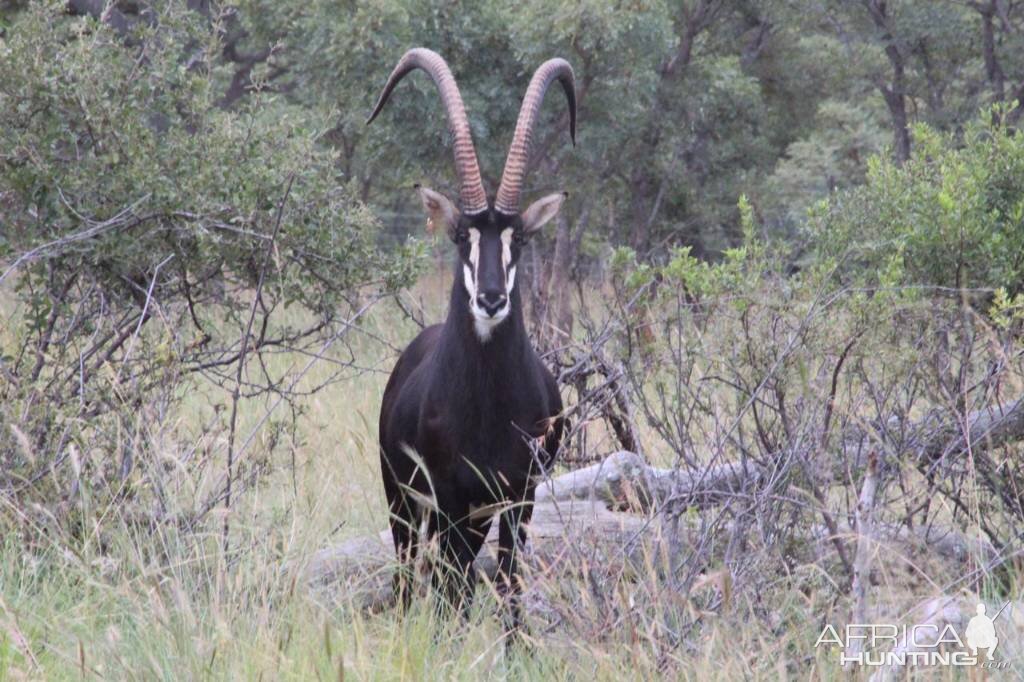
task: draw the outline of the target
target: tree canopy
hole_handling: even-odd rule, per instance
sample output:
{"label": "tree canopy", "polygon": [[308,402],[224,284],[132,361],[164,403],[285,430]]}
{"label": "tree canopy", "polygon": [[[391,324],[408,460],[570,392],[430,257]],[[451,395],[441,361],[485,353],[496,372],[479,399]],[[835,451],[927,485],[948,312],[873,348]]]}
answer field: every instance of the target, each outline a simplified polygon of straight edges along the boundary
{"label": "tree canopy", "polygon": [[[370,297],[387,295],[413,279],[423,221],[412,186],[423,180],[455,196],[450,142],[436,90],[422,74],[408,78],[372,128],[364,124],[389,71],[407,48],[426,45],[444,55],[459,80],[486,185],[496,188],[526,83],[545,58],[562,55],[576,68],[579,109],[578,145],[569,145],[564,107],[545,106],[527,181],[527,193],[565,189],[572,195],[555,227],[534,241],[528,270],[534,314],[571,322],[566,280],[586,264],[630,264],[634,277],[685,270],[684,286],[699,293],[700,261],[730,264],[756,240],[771,242],[791,272],[809,263],[868,286],[918,284],[980,289],[1011,314],[1022,288],[1024,158],[1016,130],[1024,108],[1024,4],[1013,0],[939,1],[658,0],[496,3],[316,0],[305,3],[270,2],[41,0],[5,4],[0,21],[0,284],[14,291],[12,348],[0,354],[2,408],[22,431],[0,433],[14,453],[30,447],[57,452],[87,417],[130,413],[147,395],[183,375],[202,374],[240,395],[286,394],[287,381],[259,362],[259,378],[240,372],[247,355],[286,347],[308,353],[339,334]],[[160,321],[143,354],[136,340]],[[291,305],[303,312],[285,319],[274,313]]]}

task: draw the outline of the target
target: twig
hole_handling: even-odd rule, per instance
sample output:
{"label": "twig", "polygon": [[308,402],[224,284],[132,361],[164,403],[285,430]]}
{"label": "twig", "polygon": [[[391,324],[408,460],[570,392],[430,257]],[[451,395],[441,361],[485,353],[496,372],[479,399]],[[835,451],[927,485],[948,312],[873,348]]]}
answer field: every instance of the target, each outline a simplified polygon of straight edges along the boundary
{"label": "twig", "polygon": [[[107,231],[125,227],[133,227],[160,216],[157,214],[151,214],[130,220],[126,218],[133,213],[135,209],[150,198],[146,195],[111,218],[102,222],[95,222],[87,218],[80,216],[85,222],[92,223],[90,227],[83,231],[47,242],[24,253],[15,260],[0,276],[0,284],[23,263],[34,259],[51,249],[66,246],[95,237]],[[69,210],[75,211],[68,204]]]}
{"label": "twig", "polygon": [[[879,471],[878,455],[871,452],[855,514],[857,542],[851,581],[851,589],[853,597],[853,606],[851,618],[851,624],[868,623],[868,590],[870,582],[870,563],[874,532],[874,506],[878,487]],[[856,658],[862,651],[863,641],[854,637],[849,646],[848,659]]]}
{"label": "twig", "polygon": [[[288,395],[293,393],[295,387],[316,363],[321,360],[335,342],[353,327],[355,320],[363,316],[367,310],[379,300],[379,298],[370,301],[352,315],[338,331],[324,342],[319,351],[312,355],[306,364],[294,377],[288,388],[278,393],[276,401],[268,408],[260,420],[254,425],[246,439],[237,450],[235,455],[240,458],[246,451],[255,438],[259,431]],[[195,514],[190,523],[191,528],[221,501],[226,499],[227,487],[226,482],[221,492],[207,500],[199,512]]]}
{"label": "twig", "polygon": [[238,407],[247,348],[259,303],[267,269],[281,225],[283,210],[291,191],[295,175],[294,171],[289,177],[286,189],[278,207],[274,228],[261,266],[248,321],[243,335],[237,368],[235,386],[233,391],[228,440],[228,450],[226,467],[225,514],[222,535],[223,552],[227,555],[229,548],[230,517],[234,456],[234,449]]}
{"label": "twig", "polygon": [[128,361],[134,347],[135,341],[144,323],[148,318],[148,311],[152,298],[153,291],[155,287],[158,275],[160,269],[174,258],[176,254],[171,254],[155,267],[153,276],[146,294],[145,302],[137,324],[129,342],[123,359],[118,369],[116,377],[120,380],[121,372]]}

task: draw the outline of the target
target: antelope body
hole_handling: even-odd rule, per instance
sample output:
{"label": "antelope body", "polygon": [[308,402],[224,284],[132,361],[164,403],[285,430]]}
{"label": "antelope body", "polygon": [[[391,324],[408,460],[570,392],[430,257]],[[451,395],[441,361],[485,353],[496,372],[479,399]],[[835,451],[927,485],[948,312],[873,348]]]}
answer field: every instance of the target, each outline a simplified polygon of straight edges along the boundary
{"label": "antelope body", "polygon": [[[520,213],[519,200],[534,128],[543,96],[551,83],[558,79],[568,99],[571,136],[575,138],[575,94],[572,68],[561,58],[547,61],[535,72],[524,99],[499,189],[492,204],[483,187],[463,103],[448,66],[438,54],[421,48],[408,51],[395,67],[369,120],[376,118],[400,79],[415,69],[427,71],[439,89],[451,130],[461,197],[458,205],[436,191],[417,187],[429,220],[435,228],[444,228],[458,250],[446,322],[424,329],[401,355],[384,390],[379,425],[381,464],[395,550],[407,573],[421,545],[436,538],[440,561],[433,566],[432,582],[449,604],[468,607],[476,584],[472,564],[496,515],[499,520],[499,589],[505,596],[508,629],[520,628],[518,556],[526,539],[537,474],[552,463],[562,437],[561,401],[555,379],[539,359],[526,333],[516,272],[522,248],[533,234],[556,215],[566,194],[549,194]],[[395,583],[401,603],[406,604],[410,595],[400,570]]]}

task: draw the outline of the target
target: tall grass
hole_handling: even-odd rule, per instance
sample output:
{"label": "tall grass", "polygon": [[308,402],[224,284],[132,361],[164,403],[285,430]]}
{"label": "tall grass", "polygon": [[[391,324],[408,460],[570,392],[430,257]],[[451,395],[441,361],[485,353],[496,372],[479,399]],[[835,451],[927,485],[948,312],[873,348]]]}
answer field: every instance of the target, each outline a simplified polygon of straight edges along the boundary
{"label": "tall grass", "polygon": [[[240,460],[238,478],[248,481],[232,510],[232,549],[225,555],[219,541],[219,516],[227,511],[214,509],[202,529],[143,523],[114,504],[83,517],[102,519],[94,528],[70,530],[48,522],[46,515],[7,506],[2,511],[6,528],[29,527],[44,542],[29,549],[17,533],[7,533],[0,544],[0,679],[341,679],[479,679],[493,677],[555,679],[655,677],[665,662],[642,636],[629,646],[614,632],[586,640],[532,633],[533,655],[505,655],[503,633],[491,593],[482,587],[469,622],[440,620],[428,601],[419,600],[403,618],[393,612],[367,613],[341,596],[325,606],[310,597],[300,579],[301,566],[324,545],[384,529],[387,511],[379,478],[376,425],[380,398],[393,355],[382,343],[356,337],[351,343],[364,370],[301,401],[297,432],[276,430],[274,419],[290,417],[285,411],[259,426],[269,406],[265,401],[243,402],[238,429],[244,439],[256,428],[256,439]],[[146,458],[136,464],[142,472],[158,466],[174,511],[192,511],[222,478],[223,430],[210,427],[228,397],[207,385],[191,384],[173,414],[140,413],[138,427],[144,434]],[[709,637],[701,651],[670,655],[682,659],[698,654],[690,673],[695,679],[718,673],[725,678],[762,668],[770,678],[776,665],[753,664],[735,656],[735,650],[776,652],[787,645],[774,637],[762,641],[751,631],[742,645],[722,635]],[[398,347],[415,333],[416,326],[383,306],[366,323],[366,330]],[[447,280],[442,277],[417,289],[427,319],[439,319],[447,297]],[[328,361],[314,367],[304,381],[313,386],[334,370]],[[87,485],[77,504],[91,504]],[[272,359],[284,367],[295,359],[283,356]]]}
{"label": "tall grass", "polygon": [[[666,591],[652,562],[648,574],[623,574],[607,586],[599,607],[584,577],[560,576],[531,586],[530,650],[507,650],[493,592],[481,586],[469,621],[439,619],[429,600],[416,600],[409,614],[367,612],[341,592],[324,601],[308,591],[302,569],[322,547],[385,529],[387,512],[380,481],[376,426],[379,401],[396,349],[413,337],[417,327],[391,307],[382,304],[336,358],[344,360],[351,349],[361,370],[298,403],[296,414],[284,407],[265,420],[271,401],[243,401],[238,426],[241,443],[254,433],[253,443],[240,454],[237,471],[240,489],[232,509],[215,508],[196,529],[169,522],[152,523],[112,501],[82,518],[97,519],[90,528],[69,528],[51,523],[44,509],[16,509],[0,497],[0,527],[11,530],[0,541],[0,679],[406,679],[483,679],[606,680],[671,678],[694,680],[846,679],[831,653],[813,648],[823,623],[844,623],[847,606],[835,597],[842,590],[809,547],[793,547],[793,558],[768,557],[763,564],[788,571],[758,579],[770,589],[729,594],[708,581],[720,604],[712,610],[700,596]],[[129,482],[142,486],[162,482],[163,520],[191,514],[222,481],[225,435],[220,418],[227,395],[199,383],[190,386],[173,411],[140,410],[137,427],[145,444],[136,470],[152,474]],[[931,569],[901,556],[878,556],[877,599],[898,616],[899,606],[939,587],[921,582]],[[439,276],[416,289],[428,320],[440,320],[447,298],[447,276]],[[336,370],[327,360],[314,366],[304,382],[313,386]],[[231,548],[226,554],[220,541],[222,515],[231,515]],[[87,505],[115,498],[91,496],[87,485],[68,503]],[[271,359],[285,369],[298,361],[282,354]]]}

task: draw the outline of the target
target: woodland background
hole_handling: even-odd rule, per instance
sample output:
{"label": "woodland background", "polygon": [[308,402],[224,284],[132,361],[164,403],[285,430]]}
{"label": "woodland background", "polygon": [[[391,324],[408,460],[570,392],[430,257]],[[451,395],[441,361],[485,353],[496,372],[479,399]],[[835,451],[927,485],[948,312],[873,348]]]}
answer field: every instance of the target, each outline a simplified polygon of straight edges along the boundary
{"label": "woodland background", "polygon": [[[1024,3],[1013,0],[751,0],[448,2],[13,1],[0,4],[0,678],[77,677],[479,677],[483,675],[620,678],[624,674],[717,678],[844,677],[834,653],[812,646],[824,623],[927,620],[956,600],[1020,604],[1024,513],[1024,342],[1024,140]],[[560,218],[529,246],[524,275],[530,332],[559,378],[574,425],[558,474],[628,450],[671,477],[660,494],[634,490],[608,505],[659,535],[641,559],[579,547],[570,567],[537,573],[529,596],[536,655],[506,658],[488,596],[469,625],[438,624],[427,607],[405,619],[364,607],[358,581],[306,590],[306,570],[323,547],[381,530],[386,521],[377,468],[376,418],[386,373],[419,326],[442,319],[449,285],[447,244],[428,238],[412,184],[420,182],[457,195],[443,110],[427,77],[409,77],[377,122],[363,125],[387,74],[407,47],[428,46],[448,59],[466,103],[486,186],[496,186],[523,93],[533,69],[550,56],[566,57],[576,70],[580,133],[571,146],[562,101],[546,103],[526,191],[569,190]],[[743,471],[724,488],[711,486],[724,465]]]}

